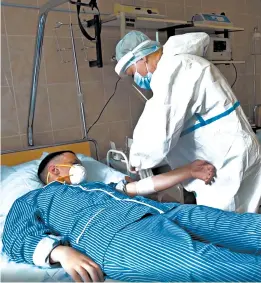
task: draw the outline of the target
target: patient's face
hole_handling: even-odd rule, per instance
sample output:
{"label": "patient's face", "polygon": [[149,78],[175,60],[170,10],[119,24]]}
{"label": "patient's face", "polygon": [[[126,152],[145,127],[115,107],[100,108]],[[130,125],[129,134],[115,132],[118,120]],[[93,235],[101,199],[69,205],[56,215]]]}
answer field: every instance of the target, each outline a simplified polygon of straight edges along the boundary
{"label": "patient's face", "polygon": [[[64,181],[69,184],[70,184],[69,171],[72,165],[77,164],[81,164],[81,162],[77,157],[77,156],[72,153],[68,152],[67,152],[58,157],[60,158],[52,163],[55,167],[55,174],[51,174],[51,177],[49,181],[59,180],[61,178],[65,177],[63,181]],[[60,166],[62,165],[68,165],[66,166]]]}

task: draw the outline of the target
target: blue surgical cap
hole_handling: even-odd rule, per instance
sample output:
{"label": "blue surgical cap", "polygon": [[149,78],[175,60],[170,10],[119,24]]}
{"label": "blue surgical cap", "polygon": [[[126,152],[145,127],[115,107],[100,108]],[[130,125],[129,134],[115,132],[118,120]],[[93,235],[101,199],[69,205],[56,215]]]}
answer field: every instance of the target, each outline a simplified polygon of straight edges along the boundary
{"label": "blue surgical cap", "polygon": [[116,73],[119,75],[123,75],[127,68],[141,59],[146,56],[158,50],[161,46],[159,42],[150,40],[148,36],[143,33],[139,31],[131,31],[122,38],[119,42],[116,47],[116,58],[118,62],[115,68]]}

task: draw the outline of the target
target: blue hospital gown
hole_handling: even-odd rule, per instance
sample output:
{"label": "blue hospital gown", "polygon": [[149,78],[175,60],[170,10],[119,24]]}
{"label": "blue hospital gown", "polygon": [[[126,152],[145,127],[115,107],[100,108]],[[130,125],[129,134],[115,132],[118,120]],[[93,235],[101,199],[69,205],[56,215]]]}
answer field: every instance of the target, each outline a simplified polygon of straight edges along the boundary
{"label": "blue hospital gown", "polygon": [[40,243],[47,238],[53,239],[54,246],[66,243],[90,257],[98,264],[109,278],[128,281],[261,281],[261,216],[256,214],[236,214],[202,206],[188,205],[181,205],[177,203],[160,203],[141,197],[130,198],[114,190],[115,184],[106,185],[100,182],[88,183],[75,186],[53,182],[43,188],[30,192],[16,200],[9,213],[5,225],[3,241],[4,249],[11,259],[17,262],[23,262],[35,264],[39,261],[35,255]]}

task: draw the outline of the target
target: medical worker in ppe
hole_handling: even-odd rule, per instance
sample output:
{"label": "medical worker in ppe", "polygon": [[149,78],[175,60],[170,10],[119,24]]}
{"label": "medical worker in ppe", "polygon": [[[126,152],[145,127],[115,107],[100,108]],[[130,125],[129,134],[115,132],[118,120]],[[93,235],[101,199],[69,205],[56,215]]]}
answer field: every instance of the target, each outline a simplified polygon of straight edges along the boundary
{"label": "medical worker in ppe", "polygon": [[197,204],[210,206],[226,210],[242,212],[257,212],[260,204],[261,194],[261,148],[239,103],[227,81],[218,69],[211,63],[203,58],[209,43],[209,36],[204,33],[192,33],[170,37],[162,48],[159,42],[150,40],[145,34],[137,31],[131,31],[123,37],[116,47],[116,58],[118,62],[115,69],[119,76],[128,75],[133,76],[135,83],[142,88],[152,90],[153,96],[147,103],[133,133],[133,142],[130,153],[130,164],[138,169],[149,169],[166,160],[172,169],[182,166],[189,162],[198,159],[206,160],[215,166],[217,170],[217,176],[215,182],[210,186],[206,185],[200,180],[190,180],[183,184],[186,190],[195,192]]}

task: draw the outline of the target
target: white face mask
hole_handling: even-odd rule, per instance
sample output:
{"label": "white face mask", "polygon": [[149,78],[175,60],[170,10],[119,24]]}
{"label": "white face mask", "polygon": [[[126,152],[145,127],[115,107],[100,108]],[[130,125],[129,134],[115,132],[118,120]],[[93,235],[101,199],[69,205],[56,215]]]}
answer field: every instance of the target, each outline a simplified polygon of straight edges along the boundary
{"label": "white face mask", "polygon": [[[76,185],[81,183],[85,181],[87,176],[86,170],[82,165],[78,164],[71,165],[63,164],[58,164],[55,166],[60,167],[70,167],[69,171],[69,175],[65,176],[59,176],[57,179],[58,182],[64,183],[67,178],[69,177],[71,184]],[[46,183],[48,184],[50,174],[48,171]]]}
{"label": "white face mask", "polygon": [[86,180],[87,174],[86,175],[86,170],[83,166],[79,164],[75,164],[74,166],[73,164],[69,171],[69,176],[71,184],[79,184]]}

